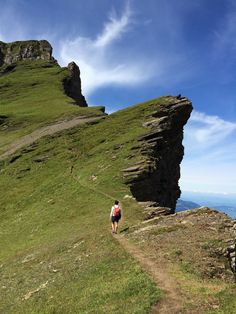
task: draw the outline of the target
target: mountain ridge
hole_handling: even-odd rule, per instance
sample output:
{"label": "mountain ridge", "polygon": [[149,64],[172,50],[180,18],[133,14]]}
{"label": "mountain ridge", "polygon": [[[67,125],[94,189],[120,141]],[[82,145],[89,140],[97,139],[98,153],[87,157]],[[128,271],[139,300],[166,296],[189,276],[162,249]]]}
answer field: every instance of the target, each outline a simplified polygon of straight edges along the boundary
{"label": "mountain ridge", "polygon": [[[74,125],[69,129],[37,138],[29,145],[21,148],[0,161],[0,191],[1,195],[0,220],[0,266],[1,278],[0,311],[7,314],[44,313],[154,313],[180,313],[187,314],[234,313],[236,308],[234,279],[235,261],[235,237],[236,223],[228,216],[206,207],[174,214],[175,203],[180,191],[178,186],[179,166],[184,152],[182,144],[183,128],[191,113],[192,105],[187,98],[179,96],[165,96],[136,105],[109,115],[104,115],[104,108],[75,107],[76,101],[66,95],[63,83],[72,76],[67,68],[61,68],[52,60],[22,60],[1,67],[0,86],[1,103],[0,110],[0,142],[9,143],[58,120],[67,122],[84,117],[86,123]],[[115,239],[110,232],[109,212],[115,198],[121,201],[124,215],[119,227],[119,233]],[[72,90],[80,95],[80,89],[72,84]]]}
{"label": "mountain ridge", "polygon": [[9,43],[5,43],[0,41],[0,66],[5,66],[13,64],[18,62],[27,60],[29,61],[38,60],[51,61],[57,63],[57,62],[52,56],[52,47],[50,43],[46,40],[28,40],[26,41],[17,41]]}
{"label": "mountain ridge", "polygon": [[[0,76],[9,74],[14,71],[18,63],[25,62],[29,62],[40,61],[48,62],[48,65],[43,65],[49,67],[56,66],[60,67],[59,65],[52,55],[53,49],[50,43],[46,40],[30,40],[26,41],[19,41],[8,43],[0,42]],[[73,99],[74,99],[77,105],[83,107],[87,107],[87,103],[81,91],[81,86],[80,71],[78,65],[74,62],[70,62],[67,67],[70,74],[64,78],[63,82],[63,86],[66,94]]]}

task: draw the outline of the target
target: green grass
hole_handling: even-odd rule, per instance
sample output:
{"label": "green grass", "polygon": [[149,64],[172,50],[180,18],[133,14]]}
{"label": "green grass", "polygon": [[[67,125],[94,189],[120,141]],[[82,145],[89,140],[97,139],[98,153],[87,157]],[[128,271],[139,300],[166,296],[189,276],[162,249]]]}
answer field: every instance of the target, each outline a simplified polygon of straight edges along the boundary
{"label": "green grass", "polygon": [[210,249],[219,248],[221,245],[222,247],[222,240],[216,239],[211,239],[213,240],[208,240],[208,241],[201,244],[201,247],[205,250],[209,251]]}
{"label": "green grass", "polygon": [[48,124],[58,119],[68,118],[74,116],[88,116],[101,114],[100,107],[86,108],[79,107],[75,105],[73,99],[65,95],[62,82],[65,77],[69,74],[67,68],[61,68],[53,63],[42,61],[27,62],[25,61],[18,64],[14,71],[6,75],[0,76],[0,114],[8,118],[1,122],[0,118],[0,152],[11,142],[15,139],[30,132],[40,127]]}
{"label": "green grass", "polygon": [[173,232],[181,230],[186,229],[186,226],[180,224],[176,224],[176,225],[169,226],[165,226],[161,227],[155,229],[150,232],[150,235],[157,235]]}
{"label": "green grass", "polygon": [[[36,144],[34,150],[25,154],[10,164],[10,159],[0,163],[1,176],[0,181],[1,205],[0,214],[0,271],[1,277],[0,312],[9,313],[147,313],[160,298],[160,292],[152,280],[110,234],[109,212],[114,198],[121,199],[124,211],[124,219],[121,229],[138,223],[142,217],[142,213],[137,203],[133,200],[123,200],[124,195],[129,194],[129,189],[123,182],[120,170],[139,158],[137,153],[130,161],[131,147],[137,144],[137,136],[146,132],[142,125],[142,120],[150,111],[150,105],[146,104],[114,114],[97,123],[69,130],[51,137],[45,137]],[[27,300],[23,299],[30,291],[34,291],[45,283],[45,287],[34,293]],[[46,155],[48,159],[42,162],[34,162],[37,157]],[[69,174],[73,164],[73,175]],[[95,176],[96,180],[91,179]]]}
{"label": "green grass", "polygon": [[[138,224],[143,217],[142,211],[137,203],[131,199],[122,199],[126,194],[130,194],[129,188],[124,183],[120,169],[128,167],[141,158],[139,151],[131,148],[140,144],[136,139],[147,131],[142,125],[154,110],[166,103],[166,98],[160,98],[115,113],[96,123],[80,126],[41,140],[34,145],[32,151],[16,153],[21,157],[12,163],[10,159],[0,162],[0,191],[1,195],[0,218],[0,314],[51,313],[149,313],[152,305],[160,300],[161,294],[153,281],[111,235],[109,218],[110,208],[114,199],[122,200],[124,219],[119,230]],[[190,297],[189,306],[198,307],[190,301],[193,295],[196,302],[210,299],[219,304],[219,308],[208,313],[235,313],[235,287],[225,283],[222,288],[214,282],[200,280],[190,263],[183,262],[178,271],[178,276],[186,290],[186,295]],[[35,127],[45,113],[39,109],[34,121],[34,109],[29,119]],[[167,228],[160,228],[158,233],[179,232],[182,226],[172,226]],[[22,124],[20,106],[19,111],[11,117]],[[42,163],[34,161],[40,156],[48,156]],[[210,247],[215,243],[204,243],[203,247]],[[12,131],[5,131],[9,141]],[[56,71],[56,69],[45,68],[45,71]],[[24,299],[30,291],[32,294],[28,299]],[[77,110],[87,109],[72,106]],[[56,118],[53,111],[50,119]],[[21,132],[16,125],[16,132]],[[60,97],[66,97],[61,92]]]}
{"label": "green grass", "polygon": [[219,308],[213,311],[208,311],[207,314],[225,314],[223,313],[234,314],[235,312],[236,306],[236,302],[235,295],[236,291],[235,286],[231,286],[215,294],[215,298],[218,299],[219,304]]}

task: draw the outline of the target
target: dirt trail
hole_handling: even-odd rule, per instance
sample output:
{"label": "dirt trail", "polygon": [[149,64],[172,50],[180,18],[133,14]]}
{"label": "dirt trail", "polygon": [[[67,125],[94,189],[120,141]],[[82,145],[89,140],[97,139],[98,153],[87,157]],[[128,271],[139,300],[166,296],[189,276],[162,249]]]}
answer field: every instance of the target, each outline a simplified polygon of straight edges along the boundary
{"label": "dirt trail", "polygon": [[149,258],[142,250],[135,245],[131,243],[128,239],[126,239],[124,235],[115,235],[116,240],[124,247],[126,251],[132,255],[140,264],[144,270],[148,272],[154,280],[160,289],[165,293],[160,302],[153,306],[151,313],[156,314],[154,313],[163,314],[181,314],[183,308],[182,297],[178,290],[176,282],[172,279],[165,266],[164,263],[158,263]]}
{"label": "dirt trail", "polygon": [[[160,301],[152,307],[151,314],[181,314],[183,307],[183,297],[180,293],[176,282],[172,278],[168,271],[166,266],[166,262],[164,262],[153,260],[142,251],[138,246],[134,244],[128,239],[124,235],[118,234],[113,237],[121,244],[123,248],[137,260],[141,266],[153,279],[156,283],[159,288],[164,292],[164,294]],[[96,188],[92,188],[86,185],[81,183],[79,179],[76,176],[72,175],[72,178],[85,188],[92,190],[93,192],[101,194],[110,199],[114,200],[115,198],[108,194],[98,190]]]}
{"label": "dirt trail", "polygon": [[94,121],[102,118],[104,116],[98,116],[89,118],[83,117],[79,116],[81,117],[76,117],[70,120],[57,122],[48,126],[43,127],[36,130],[31,133],[20,138],[14,141],[9,145],[4,153],[0,155],[0,160],[3,160],[13,154],[18,150],[33,143],[43,137],[48,135],[52,135],[60,131],[72,128],[79,125],[84,124],[84,123]]}

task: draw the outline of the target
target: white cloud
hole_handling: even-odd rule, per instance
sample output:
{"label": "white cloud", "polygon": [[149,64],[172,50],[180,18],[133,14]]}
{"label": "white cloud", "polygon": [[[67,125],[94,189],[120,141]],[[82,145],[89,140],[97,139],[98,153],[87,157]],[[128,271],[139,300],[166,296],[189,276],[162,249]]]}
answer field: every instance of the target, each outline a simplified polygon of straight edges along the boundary
{"label": "white cloud", "polygon": [[[73,38],[65,37],[60,32],[54,33],[50,29],[45,29],[45,24],[41,25],[35,30],[31,20],[23,19],[21,12],[10,2],[1,8],[0,17],[1,28],[0,31],[0,40],[7,41],[22,40],[32,38],[39,39],[46,38],[53,44],[55,55],[61,65],[66,65],[73,60],[78,64],[81,70],[82,86],[83,92],[88,101],[91,94],[98,89],[111,86],[137,87],[142,86],[146,83],[153,86],[168,88],[170,90],[174,86],[187,78],[192,77],[196,71],[196,59],[193,64],[190,57],[188,59],[186,50],[182,50],[182,28],[178,25],[181,19],[175,10],[167,10],[172,7],[168,5],[164,16],[158,9],[156,21],[159,23],[154,25],[153,39],[155,38],[155,48],[150,48],[150,43],[145,41],[145,36],[140,33],[147,30],[147,26],[143,25],[145,21],[155,23],[150,19],[145,18],[141,12],[134,12],[127,0],[123,11],[119,16],[114,9],[108,16],[108,19],[94,37],[90,36],[86,37],[79,35]],[[158,8],[162,7],[161,1]],[[90,30],[89,24],[87,29]]]}
{"label": "white cloud", "polygon": [[217,116],[211,116],[201,112],[193,111],[192,116],[191,114],[190,122],[187,128],[189,134],[187,135],[192,137],[192,141],[202,146],[202,148],[206,146],[208,147],[216,144],[223,140],[234,131],[236,130],[236,123],[229,122],[222,119]]}
{"label": "white cloud", "polygon": [[[117,16],[114,10],[109,16],[108,20],[104,25],[102,30],[93,38],[79,36],[73,39],[62,39],[60,49],[59,61],[62,65],[66,65],[73,60],[79,65],[81,71],[82,85],[83,92],[86,98],[96,90],[102,87],[113,86],[119,86],[131,87],[140,85],[147,82],[156,86],[169,87],[193,75],[194,71],[191,61],[187,60],[185,52],[176,51],[175,49],[166,49],[166,47],[162,42],[164,29],[155,29],[156,36],[160,38],[159,47],[154,50],[146,49],[145,44],[140,44],[139,48],[133,48],[131,44],[127,41],[126,35],[129,34],[129,36],[137,31],[136,27],[142,25],[143,27],[143,22],[135,19],[135,15],[128,2],[121,16]],[[172,37],[173,32],[169,32],[167,27],[165,36]],[[176,33],[178,28],[175,27]],[[164,28],[168,26],[166,23]]]}
{"label": "white cloud", "polygon": [[121,37],[122,33],[126,32],[131,22],[131,19],[132,13],[128,2],[127,4],[124,12],[120,18],[118,18],[115,11],[114,10],[111,12],[109,17],[109,21],[105,24],[103,32],[99,35],[95,41],[94,46],[97,47],[103,47],[107,46],[120,37]]}
{"label": "white cloud", "polygon": [[185,155],[181,167],[181,176],[180,185],[183,190],[192,190],[197,189],[201,191],[213,191],[219,193],[223,191],[234,193],[236,189],[236,182],[235,177],[236,169],[235,158],[236,144],[235,140],[236,130],[236,123],[224,120],[217,116],[211,116],[201,112],[194,111],[185,129],[184,145],[185,149]]}

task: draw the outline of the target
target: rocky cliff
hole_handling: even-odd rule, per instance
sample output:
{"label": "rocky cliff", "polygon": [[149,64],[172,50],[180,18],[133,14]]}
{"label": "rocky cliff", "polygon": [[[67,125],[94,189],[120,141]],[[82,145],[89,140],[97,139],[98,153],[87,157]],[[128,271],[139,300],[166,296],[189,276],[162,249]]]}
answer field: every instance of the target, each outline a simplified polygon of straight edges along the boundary
{"label": "rocky cliff", "polygon": [[169,213],[174,212],[177,200],[180,196],[181,192],[178,183],[180,176],[180,166],[184,153],[184,148],[182,144],[183,136],[183,128],[190,116],[192,109],[192,104],[186,97],[172,97],[170,96],[163,98],[163,103],[149,116],[147,121],[142,124],[146,129],[146,133],[139,138],[139,145],[134,148],[135,153],[142,155],[142,160],[123,170],[123,174],[125,181],[130,187],[131,192],[136,199],[140,202],[148,202],[149,207],[157,213]]}
{"label": "rocky cliff", "polygon": [[[0,74],[7,74],[13,71],[16,66],[18,62],[25,61],[36,61],[41,60],[52,63],[56,66],[60,67],[52,55],[53,48],[48,41],[44,40],[29,40],[27,41],[19,41],[8,43],[0,42]],[[68,74],[65,78],[63,82],[63,87],[66,94],[74,100],[76,104],[82,107],[87,107],[86,101],[81,91],[81,87],[80,72],[79,67],[72,61],[68,66]]]}
{"label": "rocky cliff", "polygon": [[86,107],[87,105],[85,98],[82,94],[81,89],[80,69],[79,68],[75,62],[72,62],[68,64],[68,69],[70,73],[69,76],[66,77],[63,83],[64,83],[64,88],[67,95],[75,100],[77,104],[83,107]]}
{"label": "rocky cliff", "polygon": [[52,47],[48,41],[44,40],[36,41],[38,40],[30,40],[28,41],[18,41],[10,43],[8,43],[0,42],[0,66],[4,65],[9,65],[20,61],[31,60],[38,60],[55,61],[55,60],[52,56]]}

